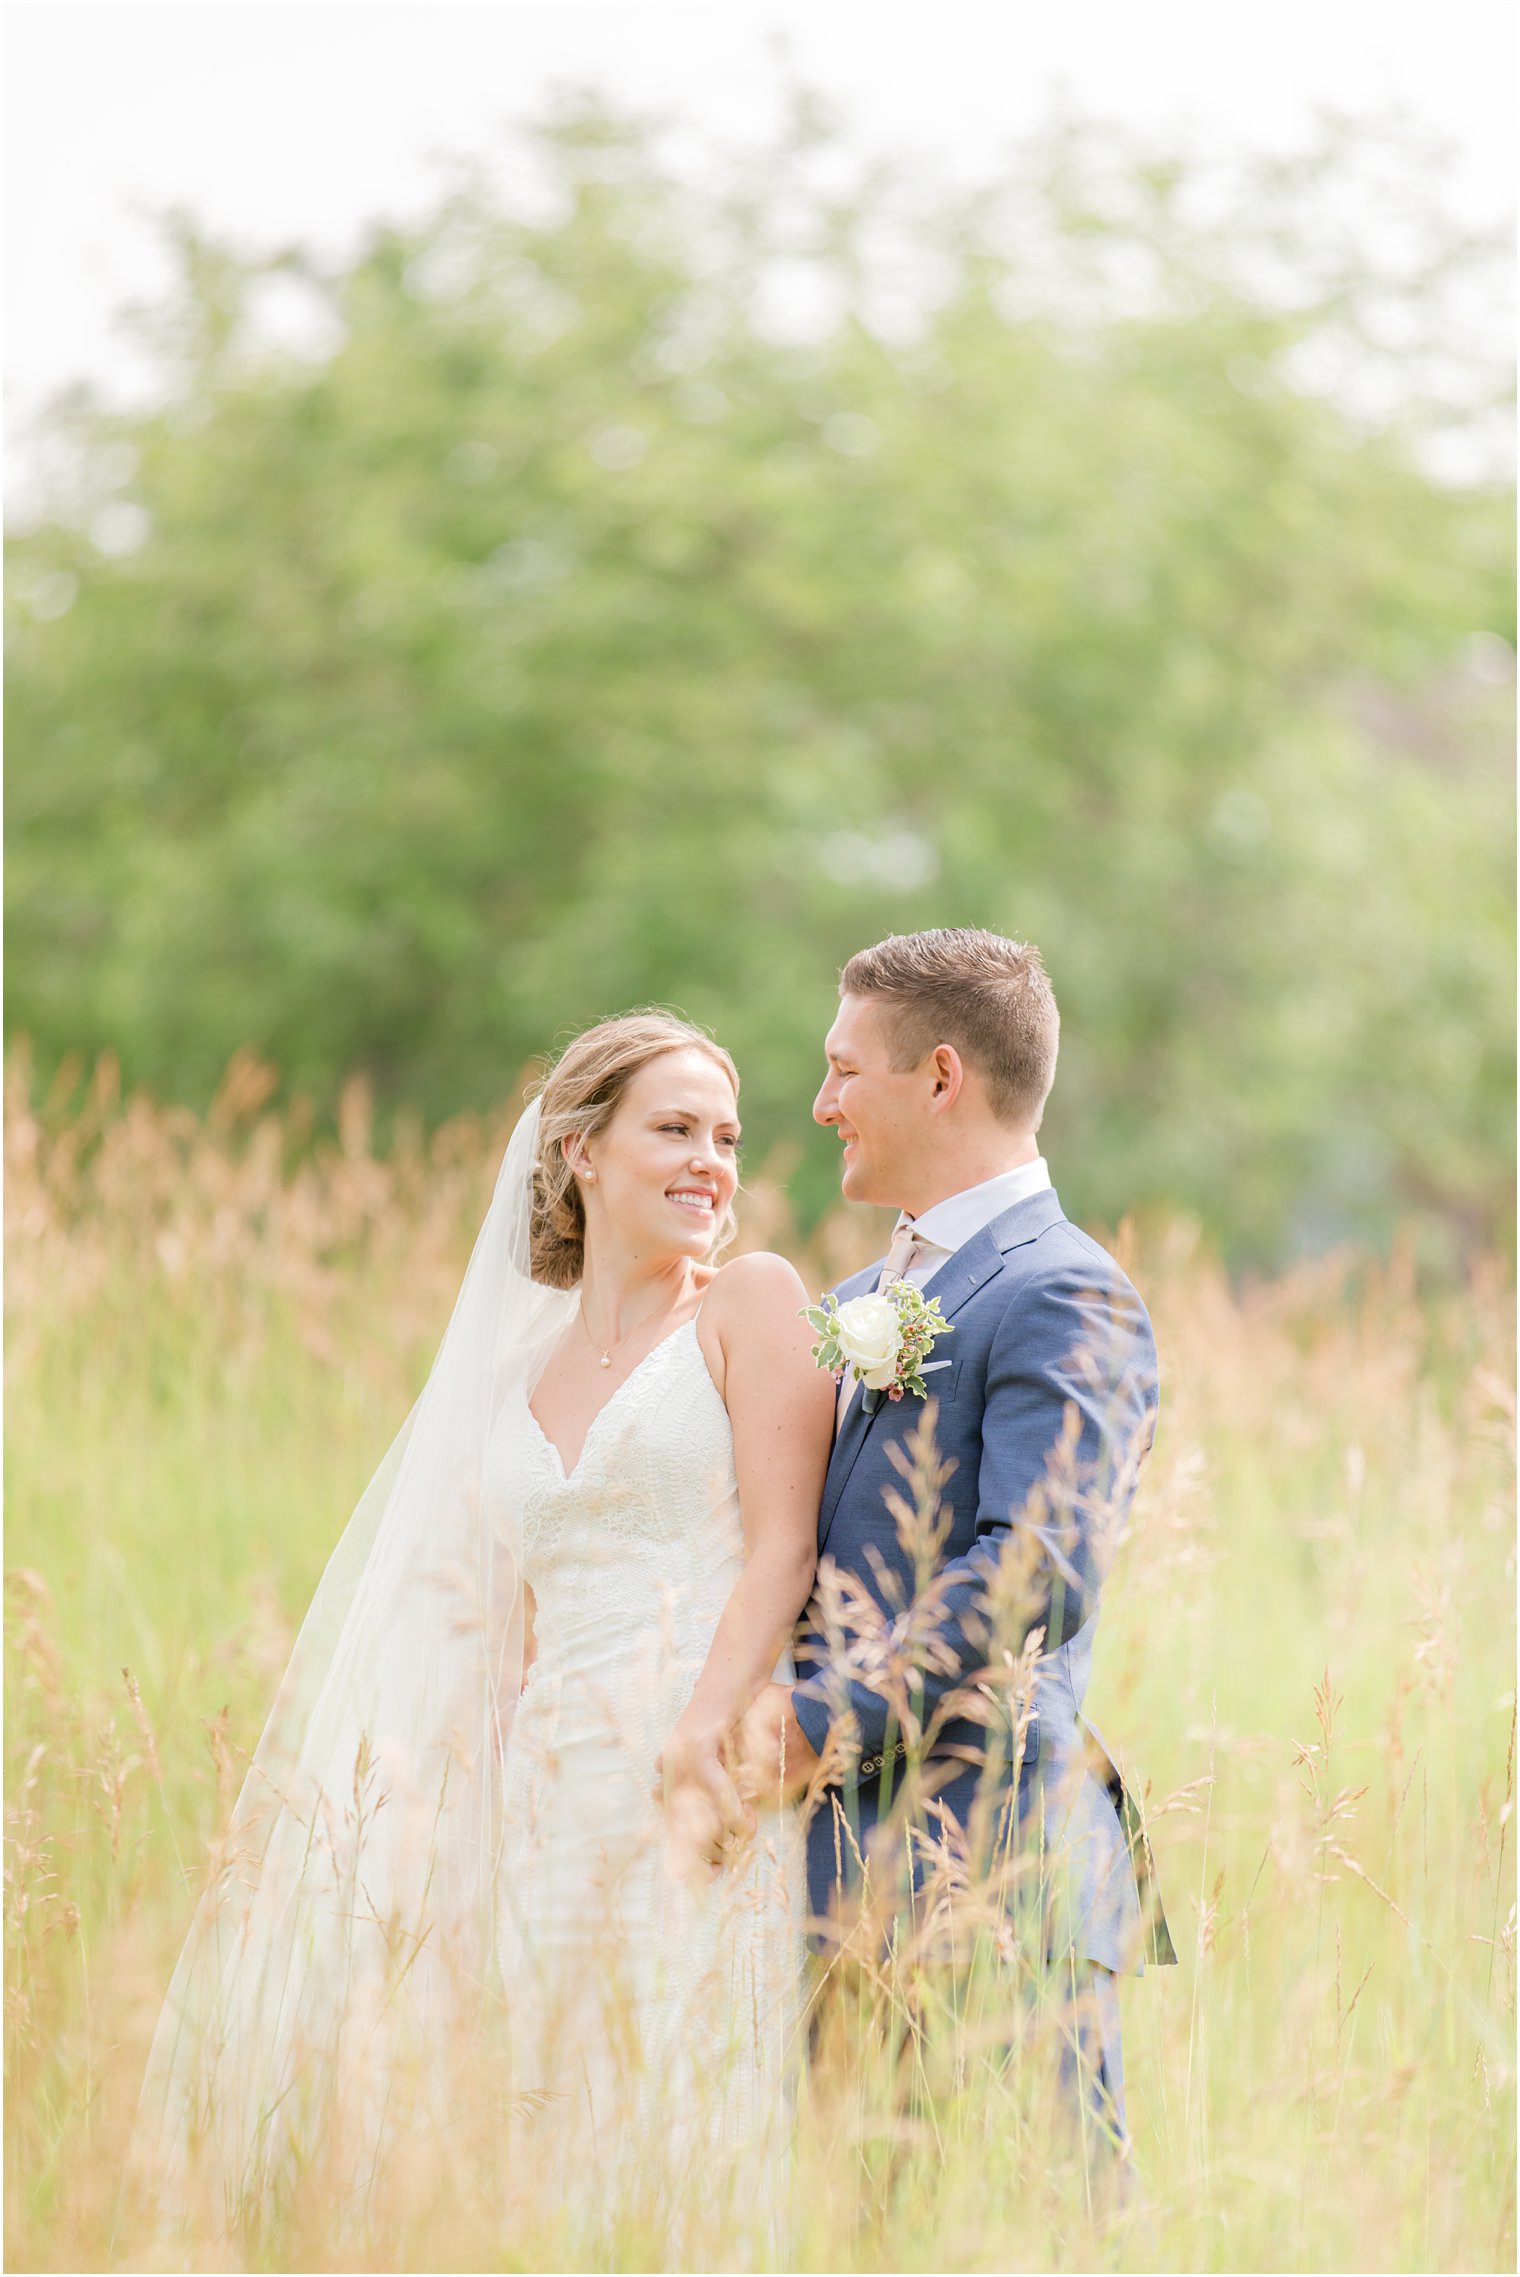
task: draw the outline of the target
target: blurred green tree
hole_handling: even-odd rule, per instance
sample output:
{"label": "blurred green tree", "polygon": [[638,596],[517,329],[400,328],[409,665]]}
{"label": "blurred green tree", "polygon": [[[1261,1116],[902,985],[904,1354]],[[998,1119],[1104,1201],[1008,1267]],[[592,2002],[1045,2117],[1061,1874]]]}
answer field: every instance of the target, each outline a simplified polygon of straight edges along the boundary
{"label": "blurred green tree", "polygon": [[[835,1190],[831,1148],[806,1123],[838,963],[885,931],[978,922],[1040,942],[1064,1009],[1063,1060],[1045,1139],[1073,1214],[1108,1219],[1152,1199],[1193,1208],[1242,1260],[1386,1230],[1410,1209],[1476,1237],[1507,1222],[1512,1102],[1511,499],[1484,440],[1502,378],[1457,328],[1494,255],[1442,222],[1417,153],[1342,127],[1296,165],[1168,163],[1080,122],[1057,122],[975,196],[860,164],[814,103],[799,101],[783,144],[714,177],[671,168],[658,130],[578,100],[543,123],[531,202],[462,169],[431,215],[325,270],[299,249],[240,258],[175,217],[179,289],[147,317],[165,374],[161,406],[126,417],[76,397],[51,422],[66,475],[12,548],[9,612],[9,1028],[29,1033],[43,1073],[71,1049],[117,1049],[127,1078],[199,1102],[236,1046],[251,1043],[324,1106],[353,1067],[433,1117],[499,1097],[521,1063],[604,1011],[659,998],[711,1024],[740,1058],[753,1147],[787,1146],[806,1215]],[[1367,161],[1390,155],[1409,213],[1338,227]]]}

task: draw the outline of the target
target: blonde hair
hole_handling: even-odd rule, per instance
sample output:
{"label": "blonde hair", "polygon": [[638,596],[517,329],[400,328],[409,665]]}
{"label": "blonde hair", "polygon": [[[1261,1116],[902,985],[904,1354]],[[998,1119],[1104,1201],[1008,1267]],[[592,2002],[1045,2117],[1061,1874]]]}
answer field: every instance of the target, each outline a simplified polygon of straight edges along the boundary
{"label": "blonde hair", "polygon": [[[700,1028],[660,1008],[648,1008],[607,1019],[581,1033],[569,1044],[538,1090],[540,1117],[529,1233],[531,1275],[535,1281],[561,1290],[575,1286],[583,1276],[585,1219],[580,1190],[561,1143],[569,1136],[591,1137],[607,1128],[632,1078],[655,1058],[676,1050],[697,1048],[722,1070],[738,1095],[739,1077],[731,1056]],[[715,1254],[738,1230],[731,1206],[716,1229],[710,1254]]]}
{"label": "blonde hair", "polygon": [[1037,948],[977,928],[945,928],[889,938],[851,958],[840,975],[840,994],[874,998],[881,1003],[894,1068],[915,1068],[939,1043],[952,1045],[981,1078],[990,1107],[999,1120],[1036,1132],[1055,1077],[1060,1015]]}

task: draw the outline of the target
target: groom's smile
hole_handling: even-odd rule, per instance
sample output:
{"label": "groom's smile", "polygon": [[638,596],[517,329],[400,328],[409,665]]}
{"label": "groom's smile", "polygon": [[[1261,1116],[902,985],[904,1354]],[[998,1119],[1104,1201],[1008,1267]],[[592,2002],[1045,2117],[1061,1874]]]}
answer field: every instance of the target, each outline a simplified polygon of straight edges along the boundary
{"label": "groom's smile", "polygon": [[813,1105],[814,1120],[837,1131],[843,1146],[841,1192],[846,1199],[863,1202],[902,1203],[900,1188],[905,1138],[914,1121],[911,1071],[896,1070],[877,1006],[858,998],[846,997],[825,1041],[828,1072]]}

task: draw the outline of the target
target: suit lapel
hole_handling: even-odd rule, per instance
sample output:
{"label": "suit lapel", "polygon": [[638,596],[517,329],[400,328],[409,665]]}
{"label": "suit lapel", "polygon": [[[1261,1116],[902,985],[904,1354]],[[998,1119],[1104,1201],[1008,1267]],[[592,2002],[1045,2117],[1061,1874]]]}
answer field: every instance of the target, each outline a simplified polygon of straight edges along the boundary
{"label": "suit lapel", "polygon": [[948,1258],[935,1275],[922,1288],[924,1300],[938,1299],[942,1316],[948,1321],[1001,1267],[1001,1252],[990,1228],[983,1227]]}
{"label": "suit lapel", "polygon": [[846,1480],[874,1420],[874,1415],[865,1415],[862,1394],[857,1390],[847,1409],[832,1449],[819,1516],[818,1534],[820,1554],[832,1522],[834,1511]]}
{"label": "suit lapel", "polygon": [[[818,1525],[820,1554],[846,1470],[851,1465],[871,1418],[864,1416],[862,1399],[858,1391],[851,1400],[837,1432],[827,1469]],[[875,1289],[884,1261],[879,1262],[838,1285],[832,1293],[841,1304],[853,1297]]]}
{"label": "suit lapel", "polygon": [[[1013,1206],[973,1236],[951,1256],[923,1288],[924,1298],[938,1298],[942,1317],[948,1321],[1000,1270],[1004,1253],[1035,1238],[1063,1215],[1053,1189],[1044,1189]],[[819,1520],[819,1548],[821,1556],[842,1494],[875,1422],[893,1404],[883,1399],[872,1414],[865,1414],[863,1396],[858,1391],[850,1403],[830,1457]],[[880,1266],[859,1277],[867,1287],[874,1287]]]}
{"label": "suit lapel", "polygon": [[[1001,1253],[989,1230],[983,1228],[949,1258],[923,1290],[925,1298],[938,1297],[943,1317],[947,1320],[1001,1268]],[[832,1524],[834,1513],[860,1453],[878,1418],[894,1404],[883,1398],[871,1415],[865,1412],[863,1395],[858,1391],[852,1399],[831,1456],[819,1522],[820,1555]]]}
{"label": "suit lapel", "polygon": [[[1052,1187],[1042,1189],[1014,1204],[998,1218],[993,1220],[986,1230],[1002,1254],[1027,1243],[1062,1219],[1063,1214],[1056,1189]],[[942,1271],[947,1273],[955,1261],[952,1257]],[[936,1280],[925,1293],[931,1293],[938,1284]]]}

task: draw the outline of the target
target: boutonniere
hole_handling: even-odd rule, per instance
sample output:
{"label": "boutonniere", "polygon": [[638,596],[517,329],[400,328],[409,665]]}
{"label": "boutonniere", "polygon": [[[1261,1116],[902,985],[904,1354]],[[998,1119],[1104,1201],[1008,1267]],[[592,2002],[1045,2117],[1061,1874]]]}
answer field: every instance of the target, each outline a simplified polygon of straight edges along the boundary
{"label": "boutonniere", "polygon": [[861,1385],[864,1412],[873,1414],[883,1392],[895,1403],[907,1392],[927,1396],[920,1367],[938,1339],[955,1331],[941,1316],[939,1298],[926,1300],[916,1286],[900,1278],[878,1291],[853,1298],[841,1306],[831,1294],[819,1306],[806,1308],[802,1315],[819,1333],[820,1340],[813,1348],[814,1362],[840,1382],[848,1371]]}

